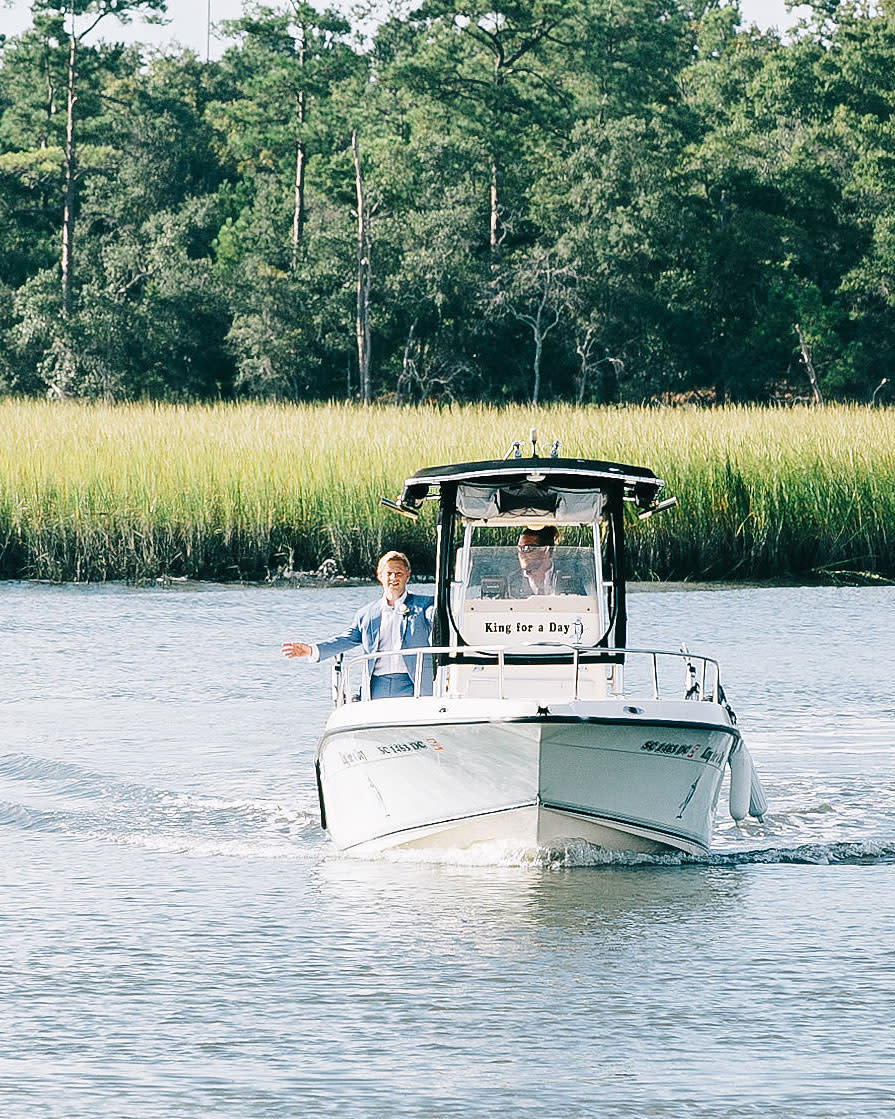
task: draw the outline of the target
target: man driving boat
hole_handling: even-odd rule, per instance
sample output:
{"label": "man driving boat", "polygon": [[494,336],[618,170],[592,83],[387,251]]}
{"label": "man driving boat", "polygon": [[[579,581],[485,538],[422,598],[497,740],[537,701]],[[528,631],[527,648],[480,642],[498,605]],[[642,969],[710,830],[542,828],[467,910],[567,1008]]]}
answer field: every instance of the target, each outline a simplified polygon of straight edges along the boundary
{"label": "man driving boat", "polygon": [[518,539],[516,549],[519,571],[510,579],[509,590],[509,597],[518,598],[540,595],[549,595],[557,593],[557,581],[558,575],[553,556],[553,552],[558,532],[554,526],[546,526],[539,529],[524,529]]}

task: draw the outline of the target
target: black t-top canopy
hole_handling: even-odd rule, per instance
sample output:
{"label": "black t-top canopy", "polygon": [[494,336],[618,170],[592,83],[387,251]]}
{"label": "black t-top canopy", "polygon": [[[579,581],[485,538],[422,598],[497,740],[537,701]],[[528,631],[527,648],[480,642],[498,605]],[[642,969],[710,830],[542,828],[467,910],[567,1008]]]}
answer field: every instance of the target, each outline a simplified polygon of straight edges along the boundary
{"label": "black t-top canopy", "polygon": [[443,487],[477,483],[500,487],[516,487],[534,483],[551,488],[619,495],[644,509],[652,505],[665,484],[651,470],[612,462],[582,459],[529,457],[515,459],[472,462],[424,468],[405,481],[399,504],[406,511],[417,510],[433,489],[443,492]]}

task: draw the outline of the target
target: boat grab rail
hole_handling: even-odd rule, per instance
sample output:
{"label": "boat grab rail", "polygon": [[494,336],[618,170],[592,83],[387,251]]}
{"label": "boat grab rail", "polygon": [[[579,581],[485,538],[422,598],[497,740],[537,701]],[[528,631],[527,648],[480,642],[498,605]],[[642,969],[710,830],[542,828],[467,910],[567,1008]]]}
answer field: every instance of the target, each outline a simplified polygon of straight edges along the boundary
{"label": "boat grab rail", "polygon": [[[579,646],[553,642],[508,646],[503,645],[449,646],[430,646],[400,650],[402,658],[414,657],[413,697],[429,694],[422,686],[426,658],[435,655],[448,656],[453,665],[474,664],[493,664],[497,666],[496,699],[506,699],[506,665],[569,665],[572,670],[572,699],[580,699],[581,665],[602,664],[608,667],[607,679],[617,684],[617,696],[625,696],[621,671],[624,665],[645,660],[651,683],[652,699],[669,698],[669,688],[661,686],[659,660],[677,662],[683,667],[682,698],[716,703],[723,702],[719,663],[714,659],[690,653],[685,647],[680,651],[596,646]],[[358,700],[369,700],[371,673],[364,670],[365,665],[382,657],[383,653],[378,651],[364,654],[339,655],[333,669],[333,699],[335,707]],[[352,686],[352,671],[361,673],[360,684]]]}

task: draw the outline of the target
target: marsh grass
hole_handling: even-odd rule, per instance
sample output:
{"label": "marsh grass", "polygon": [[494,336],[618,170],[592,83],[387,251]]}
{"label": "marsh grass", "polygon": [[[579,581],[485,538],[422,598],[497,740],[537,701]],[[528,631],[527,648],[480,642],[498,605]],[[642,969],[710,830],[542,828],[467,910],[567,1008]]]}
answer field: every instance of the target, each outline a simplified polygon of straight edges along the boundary
{"label": "marsh grass", "polygon": [[330,557],[346,575],[368,575],[382,549],[395,546],[409,553],[417,572],[432,572],[433,509],[429,506],[416,525],[381,509],[378,498],[398,494],[404,479],[421,466],[503,456],[513,441],[537,426],[544,455],[553,437],[562,440],[562,455],[623,461],[652,468],[680,500],[679,509],[630,526],[630,574],[641,579],[717,580],[733,578],[895,576],[895,411],[844,406],[780,410],[740,407],[706,410],[624,408],[360,407],[344,404],[289,406],[247,404],[206,406],[61,404],[7,399],[0,402],[0,575],[61,580],[150,579],[165,575],[209,579],[264,579],[287,571],[311,570]]}

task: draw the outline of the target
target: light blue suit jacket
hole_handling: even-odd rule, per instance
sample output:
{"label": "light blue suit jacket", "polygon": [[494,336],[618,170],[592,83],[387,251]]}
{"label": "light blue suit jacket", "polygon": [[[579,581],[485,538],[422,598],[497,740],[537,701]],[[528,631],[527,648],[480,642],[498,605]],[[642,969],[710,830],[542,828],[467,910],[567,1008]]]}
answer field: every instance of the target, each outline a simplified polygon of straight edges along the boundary
{"label": "light blue suit jacket", "polygon": [[[366,653],[376,652],[383,605],[381,598],[361,608],[356,614],[352,624],[345,632],[317,644],[321,660],[345,653],[357,652],[360,648]],[[433,597],[408,593],[405,599],[406,613],[402,619],[402,650],[426,647],[431,644],[431,627],[434,608]],[[427,655],[423,657],[421,694],[432,694],[433,669],[431,656]],[[403,657],[408,674],[414,680],[416,669],[416,656],[408,655]],[[376,662],[372,659],[365,663],[366,673],[368,679]]]}

